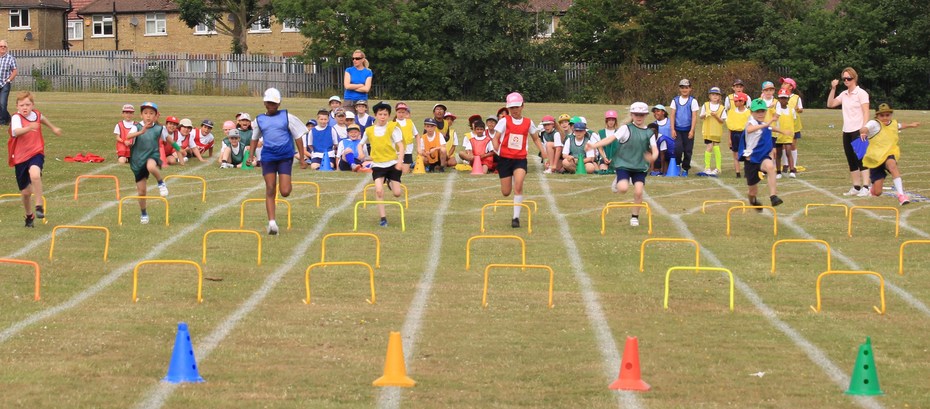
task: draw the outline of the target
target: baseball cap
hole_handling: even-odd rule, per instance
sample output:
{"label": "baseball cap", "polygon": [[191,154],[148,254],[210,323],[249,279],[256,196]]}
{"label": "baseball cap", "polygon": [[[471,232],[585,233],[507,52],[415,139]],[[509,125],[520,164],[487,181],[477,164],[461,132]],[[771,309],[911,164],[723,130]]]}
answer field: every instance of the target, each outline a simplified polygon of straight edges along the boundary
{"label": "baseball cap", "polygon": [[791,96],[791,92],[788,90],[783,88],[779,89],[777,98],[788,98]]}
{"label": "baseball cap", "polygon": [[281,102],[281,95],[280,91],[275,88],[268,88],[264,93],[263,102],[270,102],[278,104],[282,103]]}
{"label": "baseball cap", "polygon": [[740,101],[746,102],[750,101],[748,95],[742,92],[738,92],[740,93],[736,93],[734,97],[734,101]]}
{"label": "baseball cap", "polygon": [[398,111],[402,109],[406,110],[409,112],[410,110],[408,106],[405,102],[398,102],[395,107],[395,110],[399,110]]}
{"label": "baseball cap", "polygon": [[457,119],[457,116],[450,112],[446,112],[444,115],[444,118],[450,118],[453,120]]}
{"label": "baseball cap", "polygon": [[131,104],[124,104],[122,108],[122,112],[135,112],[135,109],[133,105]]}
{"label": "baseball cap", "polygon": [[347,131],[350,130],[359,130],[361,129],[359,125],[355,123],[354,123],[347,125]]}
{"label": "baseball cap", "polygon": [[796,81],[791,78],[787,77],[784,77],[780,79],[782,83],[786,83],[790,85],[791,85],[792,89],[796,89],[797,88],[797,84]]}
{"label": "baseball cap", "polygon": [[224,129],[231,128],[235,128],[236,124],[232,121],[230,120],[228,120],[223,123],[223,127]]}
{"label": "baseball cap", "polygon": [[382,110],[386,110],[390,115],[391,111],[391,106],[385,102],[384,101],[380,101],[380,102],[376,104],[372,107],[372,111],[376,114],[380,111]]}
{"label": "baseball cap", "polygon": [[368,101],[363,99],[364,100],[359,100],[355,102],[355,105],[363,105],[367,107],[368,105]]}
{"label": "baseball cap", "polygon": [[239,138],[240,136],[238,129],[234,128],[229,130],[226,133],[227,136],[231,138]]}
{"label": "baseball cap", "polygon": [[519,107],[523,105],[524,101],[523,97],[519,92],[514,92],[507,95],[505,107],[508,108]]}
{"label": "baseball cap", "polygon": [[770,81],[764,81],[762,84],[762,89],[764,90],[772,88],[775,88],[774,84]]}
{"label": "baseball cap", "polygon": [[573,123],[573,129],[576,131],[580,130],[583,131],[587,130],[587,127],[585,123],[583,122]]}
{"label": "baseball cap", "polygon": [[168,116],[165,121],[167,123],[172,123],[179,124],[179,121],[177,117],[172,116]]}
{"label": "baseball cap", "polygon": [[157,113],[158,111],[158,105],[152,102],[143,102],[140,106],[140,110],[141,110],[147,107],[154,109]]}
{"label": "baseball cap", "polygon": [[561,114],[558,118],[557,122],[567,121],[571,121],[571,116],[567,114]]}
{"label": "baseball cap", "polygon": [[438,122],[433,118],[426,118],[424,121],[424,125],[427,125],[438,126]]}
{"label": "baseball cap", "polygon": [[488,121],[492,121],[497,122],[499,121],[497,117],[498,116],[492,115],[490,116],[489,116],[484,120]]}
{"label": "baseball cap", "polygon": [[683,86],[690,87],[691,85],[690,81],[687,79],[683,79],[679,82],[679,86]]}
{"label": "baseball cap", "polygon": [[342,101],[340,97],[336,95],[334,95],[329,98],[329,102],[337,101],[341,103]]}
{"label": "baseball cap", "polygon": [[190,119],[186,118],[182,119],[181,119],[179,123],[179,126],[184,127],[193,127],[192,122]]}
{"label": "baseball cap", "polygon": [[318,123],[317,122],[315,119],[310,119],[304,124],[307,125],[317,126]]}
{"label": "baseball cap", "polygon": [[711,87],[709,91],[708,90],[708,94],[722,94],[720,88],[718,87]]}
{"label": "baseball cap", "polygon": [[659,110],[663,111],[667,113],[667,110],[665,106],[661,104],[656,104],[658,105],[653,106],[652,111],[654,112],[658,110]]}
{"label": "baseball cap", "polygon": [[240,114],[238,119],[241,120],[245,120],[252,121],[252,120],[249,114],[244,112]]}
{"label": "baseball cap", "polygon": [[608,119],[616,119],[618,118],[618,114],[617,111],[613,110],[609,110],[605,112],[605,120]]}
{"label": "baseball cap", "polygon": [[744,85],[744,84],[743,80],[739,79],[735,79],[732,85]]}
{"label": "baseball cap", "polygon": [[208,119],[204,119],[201,124],[201,125],[211,127],[209,128],[213,128],[214,127],[214,123],[212,120]]}
{"label": "baseball cap", "polygon": [[752,101],[750,106],[750,110],[754,112],[759,111],[763,111],[768,110],[768,107],[765,101],[760,98],[757,98]]}
{"label": "baseball cap", "polygon": [[540,123],[542,125],[548,124],[552,124],[555,122],[555,118],[554,117],[550,115],[547,115],[543,117]]}
{"label": "baseball cap", "polygon": [[346,112],[343,108],[335,108],[337,109],[333,110],[333,116],[339,116],[341,115],[345,116]]}
{"label": "baseball cap", "polygon": [[345,114],[346,118],[349,119],[355,119],[356,115],[351,111],[346,111]]}
{"label": "baseball cap", "polygon": [[647,104],[643,102],[634,102],[630,107],[630,113],[633,114],[645,114],[649,113],[649,108]]}

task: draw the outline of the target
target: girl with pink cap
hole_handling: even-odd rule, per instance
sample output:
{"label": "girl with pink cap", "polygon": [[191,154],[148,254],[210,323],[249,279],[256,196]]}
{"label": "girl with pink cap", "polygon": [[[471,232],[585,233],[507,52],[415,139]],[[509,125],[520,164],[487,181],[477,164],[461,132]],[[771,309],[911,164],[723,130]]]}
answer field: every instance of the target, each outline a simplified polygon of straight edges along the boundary
{"label": "girl with pink cap", "polygon": [[[513,191],[515,205],[523,202],[523,184],[527,170],[527,136],[531,136],[539,151],[543,152],[544,148],[539,140],[539,128],[529,119],[523,116],[524,101],[521,94],[514,92],[507,95],[506,100],[506,107],[509,113],[501,118],[494,129],[492,143],[500,158],[497,167],[503,196],[507,197]],[[514,206],[512,224],[512,228],[519,228],[520,206]]]}
{"label": "girl with pink cap", "polygon": [[[599,167],[600,173],[606,173],[608,174],[614,172],[615,167],[612,161],[613,153],[618,148],[618,143],[609,143],[598,150],[601,157],[601,161]],[[598,131],[597,133],[600,140],[606,139],[609,136],[614,136],[619,127],[618,120],[618,113],[614,110],[608,110],[605,114],[605,128]]]}

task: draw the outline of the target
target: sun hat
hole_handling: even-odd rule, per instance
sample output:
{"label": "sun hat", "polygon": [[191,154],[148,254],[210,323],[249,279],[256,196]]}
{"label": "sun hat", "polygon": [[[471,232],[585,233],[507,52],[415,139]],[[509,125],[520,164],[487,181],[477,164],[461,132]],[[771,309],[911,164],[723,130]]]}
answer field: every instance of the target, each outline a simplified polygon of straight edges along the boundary
{"label": "sun hat", "polygon": [[330,97],[328,101],[331,102],[336,101],[341,103],[342,102],[341,98],[337,95],[334,95]]}
{"label": "sun hat", "polygon": [[571,116],[563,113],[558,117],[557,122],[567,121],[571,121]]}
{"label": "sun hat", "polygon": [[432,109],[434,112],[437,107],[442,107],[444,111],[449,109],[447,107],[447,106],[442,103],[436,103],[433,107]]}
{"label": "sun hat", "polygon": [[505,107],[508,108],[519,107],[524,104],[524,98],[519,92],[514,92],[507,95]]}
{"label": "sun hat", "polygon": [[893,110],[888,103],[881,103],[876,110],[876,114],[889,113],[893,113]]}
{"label": "sun hat", "polygon": [[124,104],[122,108],[122,112],[135,112],[135,109],[133,105],[131,104]]}
{"label": "sun hat", "polygon": [[752,101],[750,106],[750,110],[753,112],[762,111],[768,110],[768,107],[765,101],[760,98],[757,98]]}
{"label": "sun hat", "polygon": [[630,107],[630,113],[633,114],[645,114],[649,113],[649,108],[647,104],[643,102],[634,102]]}
{"label": "sun hat", "polygon": [[280,104],[282,99],[280,91],[275,88],[268,88],[264,93],[263,102],[270,102]]}
{"label": "sun hat", "polygon": [[350,130],[360,130],[361,129],[359,125],[355,123],[350,123],[352,124],[347,125],[347,131]]}
{"label": "sun hat", "polygon": [[345,115],[347,119],[355,119],[356,116],[354,112],[350,111],[346,110],[348,111],[345,111]]}

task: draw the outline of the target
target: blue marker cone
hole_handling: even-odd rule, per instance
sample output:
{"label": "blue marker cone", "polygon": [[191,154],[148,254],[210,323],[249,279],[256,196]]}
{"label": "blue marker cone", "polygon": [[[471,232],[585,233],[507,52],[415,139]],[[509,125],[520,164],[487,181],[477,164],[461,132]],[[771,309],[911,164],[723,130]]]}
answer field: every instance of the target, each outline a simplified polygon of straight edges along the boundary
{"label": "blue marker cone", "polygon": [[321,165],[319,169],[321,171],[332,171],[334,170],[332,166],[331,159],[327,156],[324,153],[324,157],[322,158]]}
{"label": "blue marker cone", "polygon": [[204,379],[199,375],[189,334],[187,324],[182,322],[178,324],[178,330],[171,360],[166,377],[162,380],[172,383],[195,383],[204,382]]}
{"label": "blue marker cone", "polygon": [[671,158],[669,163],[667,172],[665,176],[668,177],[676,177],[680,176],[680,173],[679,168],[677,162],[675,158]]}

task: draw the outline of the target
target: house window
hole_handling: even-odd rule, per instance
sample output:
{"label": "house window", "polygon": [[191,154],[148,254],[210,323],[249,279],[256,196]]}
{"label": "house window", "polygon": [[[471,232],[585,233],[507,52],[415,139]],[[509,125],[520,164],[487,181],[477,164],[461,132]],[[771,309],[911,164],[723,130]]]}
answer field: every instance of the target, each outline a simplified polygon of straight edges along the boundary
{"label": "house window", "polygon": [[542,21],[537,24],[537,38],[550,38],[554,34],[555,28],[555,17],[551,16],[547,21]]}
{"label": "house window", "polygon": [[210,19],[207,21],[199,24],[195,26],[194,31],[194,35],[205,35],[216,34],[215,21],[216,20]]}
{"label": "house window", "polygon": [[30,29],[29,14],[29,9],[10,9],[10,20],[9,29]]}
{"label": "house window", "polygon": [[113,15],[94,15],[92,20],[93,22],[93,37],[113,37]]}
{"label": "house window", "polygon": [[290,18],[282,20],[282,32],[299,32],[300,28],[303,24],[302,19],[298,18]]}
{"label": "house window", "polygon": [[249,32],[252,33],[271,33],[271,28],[270,17],[268,14],[264,14],[257,19],[251,26]]}
{"label": "house window", "polygon": [[83,40],[83,20],[68,20],[68,40]]}
{"label": "house window", "polygon": [[166,35],[166,13],[146,13],[146,35]]}

